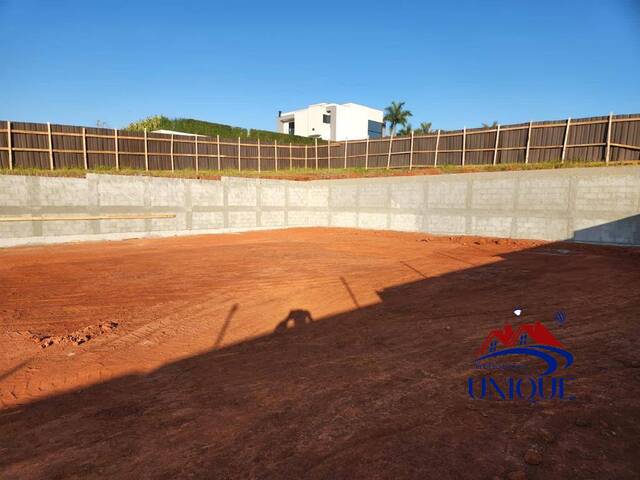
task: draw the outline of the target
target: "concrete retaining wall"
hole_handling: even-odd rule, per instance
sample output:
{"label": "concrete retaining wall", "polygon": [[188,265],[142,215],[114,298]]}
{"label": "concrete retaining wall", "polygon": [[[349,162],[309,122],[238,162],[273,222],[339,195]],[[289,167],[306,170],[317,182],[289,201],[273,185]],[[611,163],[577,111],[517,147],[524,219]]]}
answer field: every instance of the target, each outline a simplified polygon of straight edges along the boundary
{"label": "concrete retaining wall", "polygon": [[[0,176],[0,217],[78,215],[78,220],[0,222],[0,246],[221,232],[302,226],[328,226],[425,232],[449,235],[475,235],[554,240],[570,240],[640,246],[640,167],[614,167],[379,178],[301,182],[226,177],[219,181],[207,181],[134,176],[88,174],[86,178]],[[145,218],[95,220],[90,217],[119,214],[134,215]],[[155,214],[175,214],[175,218],[149,218]]]}

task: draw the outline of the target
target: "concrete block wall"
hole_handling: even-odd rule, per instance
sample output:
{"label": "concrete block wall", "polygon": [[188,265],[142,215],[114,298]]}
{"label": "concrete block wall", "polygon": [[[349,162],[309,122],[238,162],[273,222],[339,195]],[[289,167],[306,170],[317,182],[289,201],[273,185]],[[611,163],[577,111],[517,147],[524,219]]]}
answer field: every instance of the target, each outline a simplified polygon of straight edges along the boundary
{"label": "concrete block wall", "polygon": [[[310,181],[306,182],[226,177],[219,181],[88,174],[86,178],[0,176],[0,246],[221,232],[276,228],[324,226],[423,232],[448,235],[474,235],[553,240],[570,240],[627,245],[640,245],[640,167],[614,167],[422,176]],[[84,219],[70,220],[5,222],[4,217],[75,215]],[[90,219],[96,216],[119,214],[140,216],[132,219]],[[172,214],[174,218],[149,218],[155,214]]]}

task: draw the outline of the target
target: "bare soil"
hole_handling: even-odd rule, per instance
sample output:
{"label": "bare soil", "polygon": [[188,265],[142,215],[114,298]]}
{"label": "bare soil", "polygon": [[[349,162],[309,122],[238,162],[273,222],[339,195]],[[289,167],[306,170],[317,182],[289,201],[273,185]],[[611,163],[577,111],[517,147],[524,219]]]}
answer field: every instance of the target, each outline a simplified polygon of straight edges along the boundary
{"label": "bare soil", "polygon": [[[0,252],[0,479],[62,478],[196,478],[459,479],[526,478],[635,479],[640,477],[640,356],[638,334],[640,307],[640,257],[639,250],[571,244],[333,229],[294,230],[6,249]],[[491,329],[539,320],[574,354],[569,390],[576,400],[515,401],[469,398],[466,378],[484,376],[473,367],[476,351]],[[567,315],[562,325],[553,318],[559,309]],[[517,305],[524,310],[520,318],[511,313]]]}

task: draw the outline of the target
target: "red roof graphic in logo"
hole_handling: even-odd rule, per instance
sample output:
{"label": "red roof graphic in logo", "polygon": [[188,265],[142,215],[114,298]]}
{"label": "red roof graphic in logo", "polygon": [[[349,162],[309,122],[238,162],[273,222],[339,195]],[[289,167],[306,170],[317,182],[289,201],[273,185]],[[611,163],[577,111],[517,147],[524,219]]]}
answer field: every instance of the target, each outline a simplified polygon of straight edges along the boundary
{"label": "red roof graphic in logo", "polygon": [[[537,320],[534,324],[523,324],[519,326],[514,330],[508,323],[501,329],[492,330],[482,344],[477,354],[482,355],[489,350],[493,351],[499,342],[504,346],[509,347],[531,343],[554,346],[562,348],[564,347],[547,328]],[[493,342],[493,348],[490,348]]]}

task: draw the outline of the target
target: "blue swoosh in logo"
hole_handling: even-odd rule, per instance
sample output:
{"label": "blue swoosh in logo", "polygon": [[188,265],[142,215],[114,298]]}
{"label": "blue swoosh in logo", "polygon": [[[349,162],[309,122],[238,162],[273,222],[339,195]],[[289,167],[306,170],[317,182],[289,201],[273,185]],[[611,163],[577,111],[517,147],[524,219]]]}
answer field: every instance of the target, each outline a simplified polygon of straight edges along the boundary
{"label": "blue swoosh in logo", "polygon": [[542,349],[554,352],[565,358],[565,364],[563,369],[570,367],[573,363],[574,359],[572,354],[566,350],[551,346],[545,345],[531,345],[527,347],[529,348]]}
{"label": "blue swoosh in logo", "polygon": [[552,374],[558,367],[558,362],[552,355],[540,350],[547,350],[558,354],[565,358],[566,362],[563,368],[568,368],[573,362],[573,356],[565,350],[554,347],[543,345],[534,345],[536,346],[510,348],[494,352],[491,353],[478,358],[477,361],[485,360],[487,359],[511,355],[529,355],[541,359],[547,363],[547,370],[541,374],[542,376]]}

